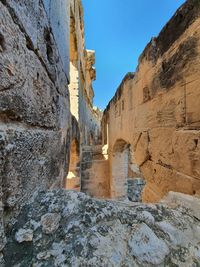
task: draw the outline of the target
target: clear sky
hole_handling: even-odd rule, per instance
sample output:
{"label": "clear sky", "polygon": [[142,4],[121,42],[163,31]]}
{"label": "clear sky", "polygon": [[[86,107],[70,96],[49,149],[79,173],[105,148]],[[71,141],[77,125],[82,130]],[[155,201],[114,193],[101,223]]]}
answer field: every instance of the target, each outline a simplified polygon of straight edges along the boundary
{"label": "clear sky", "polygon": [[96,52],[96,62],[95,66],[97,71],[97,78],[93,85],[95,93],[94,104],[98,106],[99,108],[104,109],[114,94],[121,81],[127,72],[133,72],[136,68],[139,56],[147,44],[153,36],[157,36],[163,27],[175,12],[179,6],[185,2],[184,0],[83,0],[85,25],[86,47],[88,49],[94,49]]}

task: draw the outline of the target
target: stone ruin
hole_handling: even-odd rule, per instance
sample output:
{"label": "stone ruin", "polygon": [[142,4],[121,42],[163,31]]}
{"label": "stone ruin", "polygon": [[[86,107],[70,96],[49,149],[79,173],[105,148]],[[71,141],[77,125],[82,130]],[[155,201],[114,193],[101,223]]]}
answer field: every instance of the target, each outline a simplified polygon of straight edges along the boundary
{"label": "stone ruin", "polygon": [[156,38],[152,38],[139,59],[138,67],[135,73],[128,73],[123,80],[104,112],[93,106],[94,91],[91,82],[96,79],[95,62],[95,51],[85,49],[84,34],[84,16],[81,0],[1,0],[0,6],[0,179],[0,267],[53,266],[178,266],[200,266],[200,104],[199,78],[200,74],[200,0],[188,0],[178,10]]}

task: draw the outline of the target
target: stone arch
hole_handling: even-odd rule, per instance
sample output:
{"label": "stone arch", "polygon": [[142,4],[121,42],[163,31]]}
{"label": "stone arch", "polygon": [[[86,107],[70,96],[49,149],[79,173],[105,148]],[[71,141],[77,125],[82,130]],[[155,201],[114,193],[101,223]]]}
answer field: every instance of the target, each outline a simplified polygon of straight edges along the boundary
{"label": "stone arch", "polygon": [[120,139],[115,142],[112,153],[111,174],[111,182],[110,186],[111,190],[111,197],[114,198],[121,199],[126,198],[127,194],[127,186],[128,170],[130,154],[130,144],[123,140],[124,139]]}
{"label": "stone arch", "polygon": [[131,201],[141,201],[141,195],[144,185],[144,180],[140,171],[139,166],[135,162],[134,157],[134,153],[130,144],[122,139],[118,139],[115,143],[112,150],[111,173],[111,181],[110,185],[111,191],[111,197],[119,199],[128,199]]}
{"label": "stone arch", "polygon": [[71,143],[70,152],[70,156],[69,171],[67,176],[65,185],[65,189],[75,190],[80,191],[80,150],[79,143],[77,139],[78,138],[74,138]]}

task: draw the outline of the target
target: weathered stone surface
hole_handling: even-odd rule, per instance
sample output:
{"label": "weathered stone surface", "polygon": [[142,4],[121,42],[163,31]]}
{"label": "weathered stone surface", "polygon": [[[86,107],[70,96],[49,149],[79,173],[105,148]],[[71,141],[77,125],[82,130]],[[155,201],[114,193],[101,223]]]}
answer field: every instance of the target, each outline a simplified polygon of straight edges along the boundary
{"label": "weathered stone surface", "polygon": [[104,147],[100,145],[95,145],[97,146],[92,145],[94,146],[82,146],[81,172],[81,191],[89,195],[90,196],[100,198],[106,198],[110,196],[109,191],[109,182],[107,178],[109,175],[109,169],[108,162],[106,158],[106,154],[107,155],[105,151],[103,151]]}
{"label": "weathered stone surface", "polygon": [[[180,206],[170,208],[164,204],[151,205],[139,204],[130,205],[129,203],[98,200],[92,199],[84,194],[61,190],[53,190],[55,191],[43,192],[38,193],[34,201],[23,208],[17,222],[8,234],[8,241],[4,251],[5,261],[5,266],[27,266],[31,265],[36,266],[137,266],[197,266],[200,262],[199,252],[200,248],[200,227],[199,220],[192,216],[193,212]],[[54,234],[44,234],[42,222],[44,217],[59,221],[59,227],[54,228]],[[33,231],[33,240],[24,240],[21,244],[14,242],[15,235],[21,231],[21,229],[28,229]]]}
{"label": "weathered stone surface", "polygon": [[[6,212],[5,216],[13,216],[15,211],[19,210],[20,206],[25,200],[30,198],[30,197],[37,188],[48,188],[53,185],[58,186],[62,186],[63,178],[63,172],[60,166],[66,164],[66,160],[63,148],[60,142],[62,135],[55,131],[48,131],[37,129],[25,129],[18,126],[14,127],[11,127],[7,126],[0,127],[1,147],[1,153],[2,161],[1,168],[2,186],[4,207],[6,207]],[[51,145],[53,139],[55,147]]]}
{"label": "weathered stone surface", "polygon": [[187,208],[191,210],[194,216],[200,220],[200,198],[196,197],[192,197],[192,196],[176,192],[170,192],[162,199],[162,203],[167,203],[167,204],[172,206],[177,205],[182,205]]}
{"label": "weathered stone surface", "polygon": [[[3,209],[3,204],[1,199],[0,204],[0,264],[1,262],[1,252],[3,249],[6,242],[5,234],[4,229],[4,224]],[[1,198],[2,200],[2,197]]]}
{"label": "weathered stone surface", "polygon": [[22,203],[27,202],[35,192],[40,188],[47,189],[51,187],[62,187],[64,178],[68,169],[69,157],[70,129],[71,119],[68,90],[68,82],[57,47],[55,36],[53,36],[47,15],[44,8],[42,1],[19,1],[8,0],[0,2],[0,149],[0,235],[0,252],[5,244],[5,237],[3,232],[8,225],[8,220],[12,224],[21,207]]}
{"label": "weathered stone surface", "polygon": [[[122,81],[114,96],[109,103],[104,113],[102,121],[102,129],[104,144],[108,144],[110,172],[111,196],[116,194],[112,193],[112,188],[116,188],[117,194],[124,194],[124,189],[120,183],[125,179],[121,172],[126,173],[127,168],[131,169],[131,164],[138,167],[141,173],[137,176],[146,179],[146,185],[143,191],[142,197],[144,202],[158,202],[168,191],[174,191],[194,195],[200,188],[200,150],[199,152],[200,116],[199,104],[200,98],[199,82],[200,72],[200,11],[199,1],[196,0],[186,1],[181,7],[180,7],[172,18],[163,29],[158,37],[152,39],[145,49],[140,58],[138,67],[135,73],[128,73]],[[129,167],[122,165],[115,168],[116,162],[113,156],[114,147],[120,140],[124,140],[129,146],[132,153],[132,159],[129,163]],[[122,169],[120,174],[120,170],[114,174],[116,179],[113,178],[113,168]]]}
{"label": "weathered stone surface", "polygon": [[140,167],[149,157],[148,147],[149,145],[149,139],[148,132],[143,132],[140,137],[137,143],[135,150],[135,159],[136,165],[137,163]]}
{"label": "weathered stone surface", "polygon": [[93,80],[95,80],[96,76],[96,72],[93,66],[95,62],[95,52],[92,50],[85,50],[84,28],[82,0],[74,1],[69,1],[70,5],[70,82],[69,86],[71,107],[70,107],[72,114],[77,120],[79,125],[80,133],[80,144],[86,145],[90,145],[99,144],[100,140],[100,127],[101,127],[100,123],[102,115],[99,109],[93,107],[93,103],[94,93],[92,85]]}
{"label": "weathered stone surface", "polygon": [[68,80],[70,80],[69,73],[70,50],[69,41],[70,43],[70,30],[69,32],[70,24],[70,1],[68,0],[62,0],[58,1],[50,0],[43,0],[43,2],[51,26],[52,32],[56,41],[56,44],[58,48],[59,54],[59,58],[62,62],[63,67],[64,71],[67,76]]}
{"label": "weathered stone surface", "polygon": [[33,240],[33,231],[30,229],[20,229],[16,232],[15,236],[15,240],[19,243],[25,242],[29,242]]}
{"label": "weathered stone surface", "polygon": [[132,179],[127,179],[127,196],[130,201],[137,202],[141,202],[142,200],[141,198],[143,189],[145,185],[145,180],[141,178],[130,178]]}
{"label": "weathered stone surface", "polygon": [[[61,95],[57,90],[55,84],[61,75],[59,74],[53,79],[45,67],[46,66],[45,62],[40,59],[35,51],[27,48],[27,41],[25,33],[21,31],[19,26],[15,24],[7,8],[2,5],[1,20],[2,30],[7,48],[1,54],[0,60],[1,70],[1,87],[0,110],[1,118],[6,121],[7,120],[24,122],[31,125],[54,129],[58,129],[60,126],[62,117],[69,118],[69,107],[66,106],[69,105],[67,93],[67,79],[63,80],[65,91]],[[59,84],[60,89],[63,88],[63,84],[59,80],[60,86]],[[56,62],[56,58],[54,58],[52,64]],[[37,28],[32,29],[37,33]],[[43,24],[43,29],[46,27]]]}
{"label": "weathered stone surface", "polygon": [[152,264],[157,265],[161,264],[169,253],[169,249],[165,242],[164,241],[159,239],[155,234],[146,224],[142,223],[139,227],[139,228],[134,229],[133,234],[128,243],[130,250],[131,255],[132,255],[139,259],[139,262],[144,263],[148,263]]}
{"label": "weathered stone surface", "polygon": [[54,213],[48,213],[44,215],[41,218],[41,223],[43,232],[47,234],[51,234],[55,232],[58,229],[60,220],[61,218],[60,214]]}

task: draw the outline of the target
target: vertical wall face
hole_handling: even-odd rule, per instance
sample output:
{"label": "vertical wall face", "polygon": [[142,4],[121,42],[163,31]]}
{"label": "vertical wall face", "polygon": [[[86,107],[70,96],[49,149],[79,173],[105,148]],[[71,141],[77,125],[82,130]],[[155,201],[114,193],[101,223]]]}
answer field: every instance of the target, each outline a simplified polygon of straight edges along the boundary
{"label": "vertical wall face", "polygon": [[93,146],[83,146],[82,149],[81,173],[81,187],[82,191],[93,197],[102,198],[106,198],[110,197],[110,186],[108,176],[109,178],[109,163],[107,159],[107,152],[105,148],[100,145],[97,145]]}
{"label": "vertical wall face", "polygon": [[42,0],[46,11],[47,15],[56,43],[60,57],[61,62],[62,60],[63,69],[67,77],[67,78],[69,82],[69,72],[70,52],[69,42],[70,38],[70,30],[69,32],[70,24],[70,0],[61,0],[57,1],[53,0]]}
{"label": "vertical wall face", "polygon": [[121,198],[125,198],[127,195],[127,185],[128,175],[129,161],[130,153],[128,144],[127,144],[122,140],[117,140],[114,147],[112,155],[112,166],[111,189],[111,197],[120,199]]}
{"label": "vertical wall face", "polygon": [[[0,207],[1,219],[4,218],[4,223],[18,212],[21,205],[29,199],[33,192],[39,189],[46,189],[52,186],[63,186],[63,178],[65,177],[68,166],[68,156],[69,150],[71,115],[69,110],[68,83],[66,76],[68,70],[63,65],[62,53],[58,49],[57,41],[51,30],[49,22],[49,18],[53,19],[53,13],[48,17],[41,1],[7,0],[0,3],[0,178]],[[2,217],[2,201],[4,209],[4,214]],[[67,49],[67,39],[65,45]],[[4,239],[0,238],[0,243]]]}
{"label": "vertical wall face", "polygon": [[72,114],[76,119],[78,123],[79,120],[79,72],[76,65],[74,65],[71,61],[70,64],[70,82],[69,86],[70,96],[70,109]]}
{"label": "vertical wall face", "polygon": [[199,1],[193,0],[186,2],[183,7],[179,9],[175,15],[162,31],[158,38],[154,38],[144,51],[140,58],[140,62],[136,74],[129,73],[124,79],[115,96],[108,105],[103,118],[104,140],[106,140],[106,128],[108,123],[108,130],[109,158],[111,169],[115,168],[112,155],[115,143],[118,139],[122,139],[129,143],[134,155],[132,162],[139,167],[146,181],[146,185],[143,194],[143,201],[157,201],[163,197],[168,191],[177,191],[190,194],[195,194],[200,188],[200,90],[199,86],[200,78],[200,6]]}
{"label": "vertical wall face", "polygon": [[93,100],[94,94],[92,86],[92,81],[95,79],[96,75],[95,69],[93,67],[95,60],[95,56],[94,51],[90,50],[85,50],[84,30],[83,15],[83,11],[81,1],[77,1],[71,0],[70,3],[70,66],[70,83],[69,87],[70,91],[70,99],[71,111],[77,120],[78,121],[81,135],[80,136],[80,141],[81,145],[87,145],[94,144],[99,142],[100,132],[100,127],[101,113],[93,108]]}

